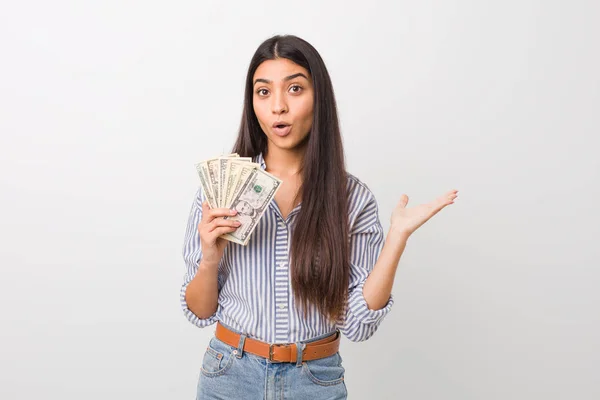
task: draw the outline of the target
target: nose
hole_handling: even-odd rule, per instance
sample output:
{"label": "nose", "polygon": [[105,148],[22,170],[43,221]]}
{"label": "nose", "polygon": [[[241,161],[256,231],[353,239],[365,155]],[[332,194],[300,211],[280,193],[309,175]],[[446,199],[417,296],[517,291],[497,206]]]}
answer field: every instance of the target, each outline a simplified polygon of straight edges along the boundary
{"label": "nose", "polygon": [[272,102],[272,112],[279,115],[288,111],[288,108],[286,100],[284,95],[280,93],[275,93],[272,97],[273,101]]}

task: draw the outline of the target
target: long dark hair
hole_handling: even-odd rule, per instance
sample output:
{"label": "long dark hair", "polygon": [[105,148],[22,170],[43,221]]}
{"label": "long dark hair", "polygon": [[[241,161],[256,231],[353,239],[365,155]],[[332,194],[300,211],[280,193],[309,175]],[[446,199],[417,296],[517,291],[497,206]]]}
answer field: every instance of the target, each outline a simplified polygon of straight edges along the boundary
{"label": "long dark hair", "polygon": [[315,48],[304,40],[292,35],[276,35],[266,40],[259,46],[251,60],[247,73],[243,111],[237,140],[232,151],[244,157],[253,157],[267,151],[267,139],[259,124],[253,108],[253,75],[262,61],[285,58],[303,67],[310,73],[314,90],[314,98],[312,127],[307,139],[302,172],[302,185],[299,191],[302,197],[302,203],[292,237],[291,250],[291,267],[292,287],[296,301],[305,308],[311,303],[323,314],[334,320],[342,315],[347,296],[349,280],[349,256],[347,179],[342,141],[332,83],[324,62]]}

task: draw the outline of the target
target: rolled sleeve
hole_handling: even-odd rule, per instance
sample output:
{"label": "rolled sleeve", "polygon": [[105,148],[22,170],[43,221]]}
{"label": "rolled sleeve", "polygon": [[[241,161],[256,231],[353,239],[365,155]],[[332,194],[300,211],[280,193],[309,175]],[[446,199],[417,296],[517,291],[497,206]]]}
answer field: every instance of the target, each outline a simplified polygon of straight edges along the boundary
{"label": "rolled sleeve", "polygon": [[365,282],[363,281],[352,291],[349,297],[348,302],[349,311],[352,315],[355,318],[363,324],[374,325],[378,325],[389,312],[394,302],[392,294],[383,308],[375,310],[369,309],[365,298],[363,294],[363,287]]}
{"label": "rolled sleeve", "polygon": [[198,226],[202,217],[202,203],[205,199],[200,187],[197,192],[189,214],[182,253],[186,268],[186,270],[180,292],[180,304],[187,319],[196,326],[202,328],[208,326],[217,322],[217,312],[207,318],[200,318],[189,309],[186,299],[186,291],[187,287],[197,273],[202,254],[200,238],[198,230]]}
{"label": "rolled sleeve", "polygon": [[394,302],[392,294],[382,309],[373,310],[369,308],[363,293],[363,287],[381,252],[384,242],[384,233],[379,218],[377,203],[371,191],[363,184],[358,185],[354,199],[356,204],[355,219],[350,231],[350,281],[348,295],[348,299],[343,317],[337,323],[338,328],[350,341],[363,341],[369,339],[377,330],[384,318],[390,311]]}

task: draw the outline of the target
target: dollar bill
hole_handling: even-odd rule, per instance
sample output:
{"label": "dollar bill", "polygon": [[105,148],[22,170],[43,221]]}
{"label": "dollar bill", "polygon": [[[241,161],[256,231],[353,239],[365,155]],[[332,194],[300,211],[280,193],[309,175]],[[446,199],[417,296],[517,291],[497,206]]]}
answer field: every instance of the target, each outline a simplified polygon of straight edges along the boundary
{"label": "dollar bill", "polygon": [[200,179],[202,189],[209,204],[210,208],[215,208],[216,204],[207,175],[208,169],[205,162],[201,162],[195,165]]}
{"label": "dollar bill", "polygon": [[215,202],[215,208],[221,207],[220,206],[219,178],[220,177],[219,168],[220,164],[219,162],[219,158],[213,158],[215,159],[210,159],[206,161],[208,169],[208,177],[212,192]]}
{"label": "dollar bill", "polygon": [[247,245],[251,235],[280,186],[282,181],[262,169],[259,164],[253,163],[251,157],[241,157],[236,153],[222,155],[195,164],[202,188],[210,208],[228,208],[238,210],[238,214],[232,218],[239,221],[243,224],[230,234],[222,235],[224,239],[243,245]]}
{"label": "dollar bill", "polygon": [[236,157],[219,157],[219,177],[218,181],[219,189],[219,198],[220,200],[219,207],[227,207],[230,205],[227,201],[227,193],[231,187],[227,185],[230,183],[231,166],[232,162],[251,162],[252,159],[249,157]]}
{"label": "dollar bill", "polygon": [[224,218],[240,221],[241,225],[232,233],[220,236],[225,239],[246,246],[261,217],[279,189],[282,183],[280,179],[253,165],[252,170],[241,187],[233,197],[230,208],[238,211],[237,215]]}
{"label": "dollar bill", "polygon": [[225,182],[222,189],[223,193],[224,203],[223,207],[229,208],[231,204],[232,197],[234,193],[234,190],[240,177],[241,168],[244,166],[248,166],[252,164],[252,159],[249,157],[241,157],[233,159],[228,159],[225,165],[226,165],[224,175],[223,173],[223,169],[221,170],[221,174]]}
{"label": "dollar bill", "polygon": [[230,208],[234,197],[241,189],[249,177],[251,173],[254,169],[260,168],[260,165],[255,163],[248,163],[240,166],[238,174],[233,183],[233,187],[231,191],[228,208]]}
{"label": "dollar bill", "polygon": [[225,189],[225,195],[224,195],[226,207],[230,206],[230,202],[234,184],[239,174],[239,164],[234,161],[231,161],[227,163],[225,175],[226,176]]}

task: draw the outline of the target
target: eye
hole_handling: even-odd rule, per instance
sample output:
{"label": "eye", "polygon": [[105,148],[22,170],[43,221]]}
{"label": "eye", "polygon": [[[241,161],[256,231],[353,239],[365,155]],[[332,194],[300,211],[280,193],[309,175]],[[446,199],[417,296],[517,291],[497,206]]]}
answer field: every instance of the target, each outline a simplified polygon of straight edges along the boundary
{"label": "eye", "polygon": [[[263,88],[259,89],[255,92],[260,96],[265,96],[267,95],[268,91],[267,89]],[[266,92],[267,92],[267,93],[263,93]]]}
{"label": "eye", "polygon": [[[302,87],[298,85],[292,85],[290,88],[290,90],[294,93],[298,93],[302,91]],[[297,89],[298,90],[293,90],[293,89]]]}

